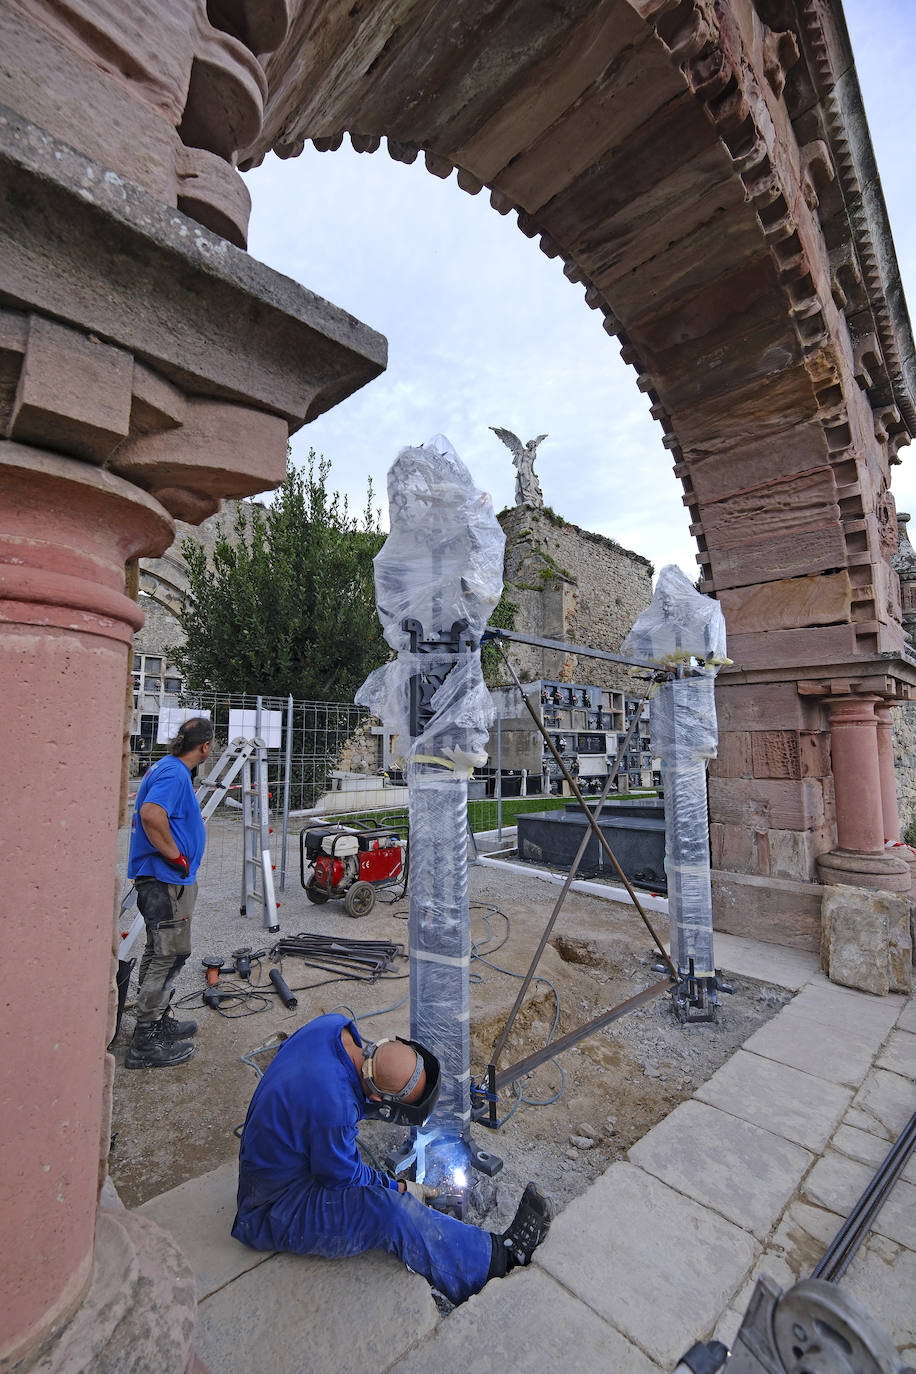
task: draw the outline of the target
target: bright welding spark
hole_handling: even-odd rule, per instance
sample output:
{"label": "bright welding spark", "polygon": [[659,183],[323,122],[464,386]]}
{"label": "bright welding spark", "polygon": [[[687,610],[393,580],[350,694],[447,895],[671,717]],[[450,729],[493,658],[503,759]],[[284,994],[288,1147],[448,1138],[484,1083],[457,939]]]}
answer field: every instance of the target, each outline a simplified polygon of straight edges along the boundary
{"label": "bright welding spark", "polygon": [[453,1172],[453,1182],[456,1187],[462,1188],[467,1185],[467,1171],[463,1168],[456,1168]]}

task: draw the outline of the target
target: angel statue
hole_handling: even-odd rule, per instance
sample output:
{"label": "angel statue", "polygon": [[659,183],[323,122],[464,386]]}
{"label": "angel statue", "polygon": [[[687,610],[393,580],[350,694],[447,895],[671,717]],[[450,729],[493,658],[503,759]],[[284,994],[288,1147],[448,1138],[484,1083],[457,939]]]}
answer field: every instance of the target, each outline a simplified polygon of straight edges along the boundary
{"label": "angel statue", "polygon": [[534,471],[534,460],[537,448],[548,436],[544,434],[530,440],[524,445],[514,433],[505,429],[491,426],[491,429],[503,443],[510,449],[517,472],[515,490],[515,505],[526,505],[543,509],[544,500],[538,479]]}

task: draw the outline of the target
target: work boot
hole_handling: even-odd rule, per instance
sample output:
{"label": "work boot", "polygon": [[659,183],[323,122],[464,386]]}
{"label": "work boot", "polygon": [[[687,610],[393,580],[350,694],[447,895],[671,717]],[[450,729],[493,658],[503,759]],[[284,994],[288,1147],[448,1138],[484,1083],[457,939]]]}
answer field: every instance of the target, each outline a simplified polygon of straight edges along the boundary
{"label": "work boot", "polygon": [[528,1265],[536,1248],[548,1235],[551,1217],[551,1207],[548,1200],[533,1182],[529,1182],[525,1189],[512,1222],[502,1234],[492,1233],[493,1250],[488,1277],[502,1277],[516,1267]]}
{"label": "work boot", "polygon": [[161,1017],[158,1023],[169,1041],[175,1042],[189,1039],[197,1034],[198,1028],[198,1023],[192,1019],[184,1020],[176,1020],[168,1007]]}
{"label": "work boot", "polygon": [[180,1064],[191,1058],[195,1051],[195,1046],[188,1042],[173,1042],[163,1028],[161,1020],[150,1023],[137,1023],[128,1049],[125,1064],[127,1068],[132,1069],[148,1067],[164,1067]]}

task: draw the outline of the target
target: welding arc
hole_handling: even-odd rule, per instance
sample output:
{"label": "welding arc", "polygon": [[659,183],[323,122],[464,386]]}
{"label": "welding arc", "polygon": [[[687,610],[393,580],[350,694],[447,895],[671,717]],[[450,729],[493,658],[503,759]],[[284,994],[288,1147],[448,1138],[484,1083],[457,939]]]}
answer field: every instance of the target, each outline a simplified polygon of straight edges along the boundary
{"label": "welding arc", "polygon": [[810,1277],[834,1283],[840,1280],[871,1227],[916,1147],[916,1113],[914,1113],[855,1205],[812,1273]]}
{"label": "welding arc", "polygon": [[273,958],[292,956],[303,960],[307,965],[356,980],[372,981],[393,968],[395,959],[405,957],[404,947],[400,944],[386,941],[348,940],[303,932],[279,940],[271,951]]}
{"label": "welding arc", "polygon": [[594,811],[590,809],[534,709],[501,645],[496,644],[538,730],[554,756],[582,809],[588,824],[533,959],[493,1053],[492,1064],[498,1064],[514,1022],[546,945],[584,854],[592,831],[614,865],[632,901],[648,930],[673,979],[677,979],[677,971],[601,831],[598,820],[621,761],[639,721],[644,701],[640,701],[621,744]]}

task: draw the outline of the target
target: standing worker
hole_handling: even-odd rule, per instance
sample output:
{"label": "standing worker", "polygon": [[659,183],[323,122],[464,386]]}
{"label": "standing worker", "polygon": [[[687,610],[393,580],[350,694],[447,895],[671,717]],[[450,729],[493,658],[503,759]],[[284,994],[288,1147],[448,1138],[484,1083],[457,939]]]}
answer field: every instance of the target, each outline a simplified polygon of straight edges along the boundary
{"label": "standing worker", "polygon": [[140,965],[135,1028],[126,1056],[126,1068],[163,1067],[182,1063],[191,1058],[195,1048],[188,1039],[197,1033],[197,1022],[173,1019],[169,1008],[175,980],[190,954],[190,923],[197,893],[196,875],[205,850],[206,832],[192,780],[192,770],[211,755],[214,728],[206,717],[191,717],[182,724],[168,754],[145,773],[137,794],[132,822],[127,877],[134,880],[138,907],[146,924],[146,944]]}
{"label": "standing worker", "polygon": [[380,1248],[399,1258],[457,1305],[490,1280],[528,1262],[550,1227],[550,1204],[532,1182],[527,1185],[512,1223],[503,1233],[492,1233],[426,1207],[437,1191],[417,1182],[392,1179],[361,1161],[357,1144],[358,1122],[372,1116],[417,1129],[432,1114],[439,1092],[440,1066],[435,1056],[416,1041],[389,1039],[364,1048],[355,1023],[340,1014],[325,1014],[305,1025],[282,1045],[257,1086],[248,1111],[241,1141],[237,1211],[231,1235],[250,1248],[338,1258]]}

